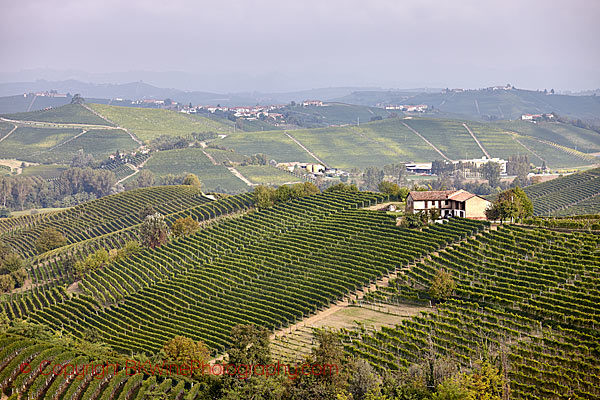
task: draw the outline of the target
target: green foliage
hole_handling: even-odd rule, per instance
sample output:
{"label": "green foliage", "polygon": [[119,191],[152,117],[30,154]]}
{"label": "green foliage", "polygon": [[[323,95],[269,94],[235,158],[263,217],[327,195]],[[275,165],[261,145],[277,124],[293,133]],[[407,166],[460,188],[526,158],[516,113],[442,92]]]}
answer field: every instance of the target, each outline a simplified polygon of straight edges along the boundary
{"label": "green foliage", "polygon": [[254,201],[259,209],[265,209],[271,207],[275,204],[276,198],[276,190],[271,187],[261,185],[254,188]]}
{"label": "green foliage", "polygon": [[450,273],[440,268],[436,273],[432,282],[429,292],[430,296],[434,299],[438,301],[443,301],[449,299],[452,295],[456,287],[456,283],[452,277]]}
{"label": "green foliage", "polygon": [[409,193],[409,189],[404,187],[402,188],[397,184],[392,182],[386,181],[382,181],[378,187],[379,192],[387,194],[400,201],[404,201]]}
{"label": "green foliage", "polygon": [[483,178],[487,180],[489,185],[493,188],[498,187],[500,183],[500,177],[501,167],[499,163],[489,161],[482,166],[482,174]]}
{"label": "green foliage", "polygon": [[172,233],[176,237],[180,237],[189,235],[197,231],[199,227],[199,223],[193,219],[189,216],[177,219],[173,224],[171,228]]}
{"label": "green foliage", "polygon": [[202,185],[200,180],[199,179],[196,175],[189,173],[191,174],[186,175],[182,183],[183,185],[187,185],[195,187],[199,189],[200,189]]}
{"label": "green foliage", "polygon": [[89,255],[83,260],[77,261],[74,266],[75,270],[80,277],[82,277],[91,272],[95,271],[108,265],[110,260],[109,253],[104,249],[100,249],[95,252]]}
{"label": "green foliage", "polygon": [[354,193],[358,192],[358,189],[356,185],[352,184],[346,184],[341,182],[337,184],[330,186],[323,191],[326,192],[345,192]]}
{"label": "green foliage", "polygon": [[490,220],[498,220],[502,221],[509,220],[521,220],[525,218],[533,216],[533,205],[523,190],[518,187],[516,187],[500,194],[497,199],[490,208],[486,210],[486,217]]}
{"label": "green foliage", "polygon": [[146,216],[140,227],[140,242],[145,246],[153,249],[154,248],[159,247],[167,242],[170,232],[163,215],[159,213],[154,213],[156,214]]}
{"label": "green foliage", "polygon": [[63,235],[63,234],[53,227],[50,227],[43,230],[40,234],[35,243],[36,251],[40,254],[56,248],[61,247],[67,244],[67,239]]}

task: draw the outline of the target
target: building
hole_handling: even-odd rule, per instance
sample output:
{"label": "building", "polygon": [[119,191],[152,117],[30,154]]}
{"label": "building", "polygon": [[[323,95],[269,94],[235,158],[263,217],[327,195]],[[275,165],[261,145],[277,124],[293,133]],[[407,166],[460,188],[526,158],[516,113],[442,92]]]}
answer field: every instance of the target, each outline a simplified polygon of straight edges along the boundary
{"label": "building", "polygon": [[469,163],[475,165],[475,167],[479,168],[488,163],[493,162],[499,164],[501,169],[500,174],[505,176],[507,173],[507,161],[503,159],[497,158],[488,158],[484,156],[482,158],[476,159],[466,159],[453,162],[456,164],[459,162],[465,163]]}
{"label": "building", "polygon": [[311,106],[315,106],[319,107],[323,106],[323,102],[319,100],[304,100],[302,104],[303,107]]}
{"label": "building", "polygon": [[405,165],[407,172],[413,173],[416,174],[422,174],[431,175],[432,171],[432,163],[410,163],[412,164],[407,164]]}
{"label": "building", "polygon": [[463,190],[448,190],[444,191],[412,191],[407,198],[406,203],[406,213],[416,213],[425,211],[438,210],[442,218],[455,217],[460,217],[481,220],[486,220],[485,210],[492,206],[491,202],[481,197]]}

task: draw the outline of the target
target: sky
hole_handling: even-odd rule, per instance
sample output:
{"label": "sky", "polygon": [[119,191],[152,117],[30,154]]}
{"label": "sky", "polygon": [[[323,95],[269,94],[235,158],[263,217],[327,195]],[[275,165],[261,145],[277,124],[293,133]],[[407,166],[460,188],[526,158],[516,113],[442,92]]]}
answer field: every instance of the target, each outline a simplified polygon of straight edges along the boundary
{"label": "sky", "polygon": [[141,80],[161,87],[222,92],[251,91],[286,91],[335,86],[357,86],[390,88],[441,87],[475,88],[510,83],[520,88],[570,90],[600,88],[600,1],[594,0],[302,0],[237,0],[219,1],[189,0],[0,0],[2,19],[0,26],[0,45],[4,54],[0,69],[0,81],[71,78],[100,83],[121,83]]}

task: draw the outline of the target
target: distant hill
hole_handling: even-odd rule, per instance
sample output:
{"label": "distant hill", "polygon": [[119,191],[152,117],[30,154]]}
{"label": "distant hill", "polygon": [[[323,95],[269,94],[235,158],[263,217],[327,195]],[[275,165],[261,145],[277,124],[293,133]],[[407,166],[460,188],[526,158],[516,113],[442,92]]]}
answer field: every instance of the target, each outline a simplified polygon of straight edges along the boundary
{"label": "distant hill", "polygon": [[324,102],[324,106],[303,106],[300,104],[294,106],[288,105],[274,111],[283,114],[288,122],[307,128],[324,127],[336,125],[356,124],[362,122],[368,122],[375,118],[381,119],[389,117],[392,113],[380,108],[332,102]]}
{"label": "distant hill", "polygon": [[152,109],[112,106],[100,104],[90,104],[89,106],[99,114],[121,127],[133,132],[143,141],[150,140],[161,135],[181,136],[185,137],[195,133],[206,132],[227,133],[232,130],[232,126],[211,119],[199,116],[192,116],[178,112],[164,109]]}
{"label": "distant hill", "polygon": [[444,93],[421,93],[417,94],[401,91],[366,91],[356,92],[335,100],[347,103],[373,106],[380,103],[389,104],[425,104],[443,113],[448,113],[474,120],[517,119],[524,113],[548,113],[555,112],[562,116],[590,121],[600,120],[600,96],[571,96],[533,91],[514,89],[507,90],[497,89],[451,91]]}

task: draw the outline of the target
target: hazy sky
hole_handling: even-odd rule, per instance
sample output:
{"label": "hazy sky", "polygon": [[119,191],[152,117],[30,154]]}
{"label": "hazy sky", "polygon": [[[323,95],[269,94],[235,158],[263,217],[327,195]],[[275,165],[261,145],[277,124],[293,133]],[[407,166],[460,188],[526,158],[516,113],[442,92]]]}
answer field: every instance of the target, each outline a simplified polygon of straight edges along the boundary
{"label": "hazy sky", "polygon": [[[35,72],[40,77],[70,77],[100,81],[128,81],[141,79],[162,86],[177,86],[183,89],[222,91],[252,90],[281,91],[333,86],[376,86],[392,88],[427,87],[478,87],[509,83],[522,88],[590,89],[600,87],[600,1],[594,0],[304,0],[212,0],[1,0],[0,44],[4,54],[0,69],[4,73],[35,69],[84,71],[96,74],[84,76],[80,71],[49,75],[43,71]],[[121,73],[130,71],[184,72],[168,74]],[[3,79],[30,77],[26,74],[2,74]]]}

